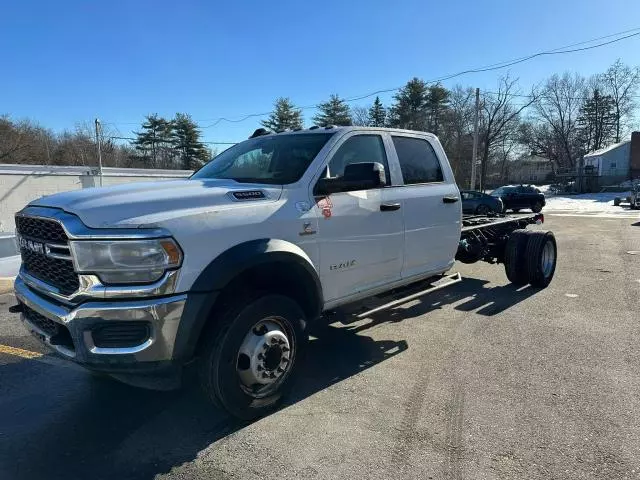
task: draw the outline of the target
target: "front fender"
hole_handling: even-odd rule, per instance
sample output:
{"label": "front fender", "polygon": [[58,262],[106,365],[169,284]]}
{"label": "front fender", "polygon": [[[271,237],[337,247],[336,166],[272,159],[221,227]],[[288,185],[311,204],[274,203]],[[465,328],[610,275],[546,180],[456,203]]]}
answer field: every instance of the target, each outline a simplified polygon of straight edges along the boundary
{"label": "front fender", "polygon": [[305,286],[305,290],[309,292],[311,317],[319,317],[323,304],[322,288],[318,274],[308,255],[299,247],[289,242],[278,239],[258,239],[239,244],[225,251],[208,264],[199,275],[190,290],[179,327],[174,350],[174,359],[187,360],[193,356],[201,333],[211,314],[221,291],[235,279],[252,268],[271,263],[277,264],[278,268],[288,265],[300,276],[300,284]]}
{"label": "front fender", "polygon": [[273,262],[292,262],[302,267],[313,278],[321,295],[321,286],[318,273],[307,254],[299,247],[287,241],[278,239],[258,239],[239,244],[227,250],[214,259],[210,264],[206,266],[196,280],[191,288],[192,292],[204,292],[221,290],[232,280],[244,271],[261,264]]}

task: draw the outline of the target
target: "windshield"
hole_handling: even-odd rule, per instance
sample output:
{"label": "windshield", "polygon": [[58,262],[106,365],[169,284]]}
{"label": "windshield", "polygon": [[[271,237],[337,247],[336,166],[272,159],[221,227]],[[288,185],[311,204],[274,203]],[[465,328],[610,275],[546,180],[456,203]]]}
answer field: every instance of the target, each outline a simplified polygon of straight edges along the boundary
{"label": "windshield", "polygon": [[492,192],[491,195],[493,196],[497,196],[509,193],[511,193],[516,190],[515,189],[514,187],[500,187]]}
{"label": "windshield", "polygon": [[196,179],[229,179],[244,183],[287,184],[293,183],[299,180],[318,153],[334,133],[318,133],[283,135],[272,135],[254,138],[240,143],[228,149],[213,159],[190,178]]}

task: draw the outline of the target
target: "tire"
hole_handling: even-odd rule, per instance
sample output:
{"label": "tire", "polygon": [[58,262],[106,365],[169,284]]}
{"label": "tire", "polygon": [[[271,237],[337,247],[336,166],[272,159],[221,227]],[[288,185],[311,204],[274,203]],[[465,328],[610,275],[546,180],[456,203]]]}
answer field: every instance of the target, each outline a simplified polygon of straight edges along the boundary
{"label": "tire", "polygon": [[[225,409],[232,415],[243,420],[251,420],[264,415],[276,408],[292,385],[296,368],[307,340],[305,315],[299,305],[289,297],[275,294],[257,294],[251,297],[242,297],[234,301],[221,312],[213,327],[204,333],[207,337],[198,356],[198,367],[201,386],[212,403]],[[247,376],[255,378],[254,373],[259,376],[281,375],[275,380],[261,378],[251,385],[256,388],[248,387]],[[276,332],[285,335],[287,343],[281,349],[278,338],[268,337]],[[275,365],[267,366],[269,359],[274,359],[272,354],[277,348]],[[260,385],[259,381],[273,381],[268,385]],[[248,346],[247,339],[256,340]],[[240,350],[251,352],[251,357]],[[266,354],[259,353],[264,346]],[[276,373],[282,368],[284,373]]]}
{"label": "tire", "polygon": [[524,229],[520,229],[512,232],[507,242],[505,249],[504,262],[506,275],[510,282],[515,285],[524,285],[528,283],[525,252],[527,248],[528,239],[530,232]]}
{"label": "tire", "polygon": [[533,204],[532,203],[531,209],[533,213],[538,213],[542,210],[543,206],[541,202],[539,201],[538,201]]}
{"label": "tire", "polygon": [[538,231],[529,233],[525,255],[527,264],[526,268],[528,283],[535,287],[546,288],[553,278],[555,272],[557,260],[557,246],[555,238],[552,232],[542,232]]}
{"label": "tire", "polygon": [[492,209],[488,206],[484,204],[480,204],[476,209],[476,214],[479,215],[487,215],[492,212]]}
{"label": "tire", "polygon": [[619,197],[615,197],[617,198],[614,198],[614,206],[619,206],[621,202],[621,199]]}

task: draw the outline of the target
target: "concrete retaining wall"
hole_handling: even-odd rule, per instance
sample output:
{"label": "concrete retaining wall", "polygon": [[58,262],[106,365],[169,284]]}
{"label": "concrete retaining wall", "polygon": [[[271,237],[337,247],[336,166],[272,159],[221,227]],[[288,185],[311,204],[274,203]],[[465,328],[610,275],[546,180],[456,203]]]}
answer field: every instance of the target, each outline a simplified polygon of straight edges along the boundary
{"label": "concrete retaining wall", "polygon": [[[31,201],[46,195],[77,189],[99,186],[100,181],[96,170],[90,167],[27,165],[0,164],[0,232],[13,232],[15,228],[14,217],[15,212],[21,209]],[[182,178],[191,175],[191,171],[179,170],[130,169],[125,168],[103,168],[103,186],[132,182],[168,180]]]}

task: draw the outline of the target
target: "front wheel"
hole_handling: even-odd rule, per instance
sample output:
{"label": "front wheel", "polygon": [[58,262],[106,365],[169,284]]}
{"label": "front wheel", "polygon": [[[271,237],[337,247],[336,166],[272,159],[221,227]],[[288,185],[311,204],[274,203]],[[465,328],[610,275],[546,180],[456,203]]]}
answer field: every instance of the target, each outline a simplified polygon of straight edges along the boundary
{"label": "front wheel", "polygon": [[248,300],[244,298],[232,303],[215,321],[215,328],[211,331],[199,356],[199,368],[202,387],[212,402],[221,406],[234,416],[246,420],[263,416],[277,406],[292,383],[294,370],[306,342],[305,316],[298,304],[289,297],[273,294],[265,294]]}
{"label": "front wheel", "polygon": [[531,209],[533,213],[538,213],[541,211],[543,207],[542,202],[538,201],[533,204],[532,203]]}

